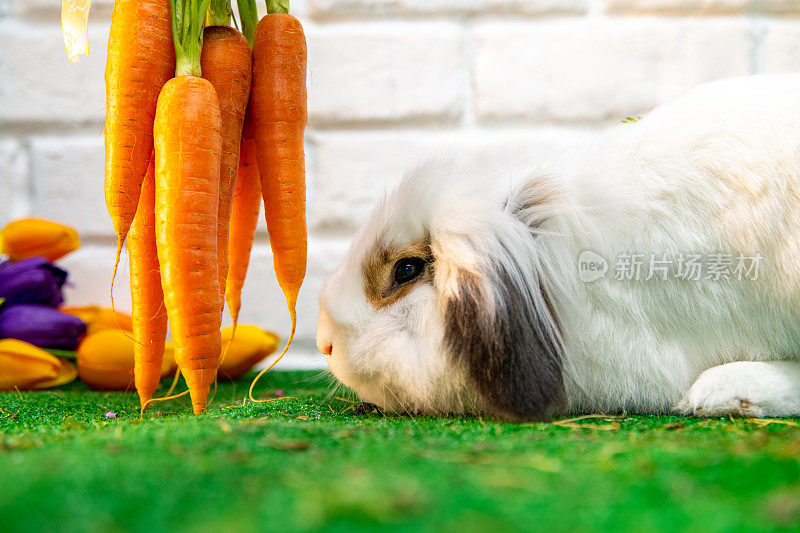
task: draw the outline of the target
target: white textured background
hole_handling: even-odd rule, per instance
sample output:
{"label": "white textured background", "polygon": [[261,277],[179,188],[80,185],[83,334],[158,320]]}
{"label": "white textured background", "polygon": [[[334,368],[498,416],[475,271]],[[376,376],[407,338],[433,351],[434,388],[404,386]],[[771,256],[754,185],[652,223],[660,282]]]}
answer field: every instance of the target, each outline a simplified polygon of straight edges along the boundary
{"label": "white textured background", "polygon": [[[704,81],[759,72],[783,72],[800,70],[800,0],[294,0],[292,8],[305,24],[309,49],[309,126],[306,145],[310,232],[308,276],[299,301],[299,341],[282,367],[318,365],[324,361],[315,352],[316,295],[326,274],[338,263],[355,228],[365,217],[375,199],[400,178],[404,170],[432,156],[469,153],[487,165],[538,160],[555,147],[581,142],[592,130],[642,112]],[[90,24],[90,56],[77,64],[67,63],[60,34],[60,0],[0,0],[0,225],[16,217],[35,215],[71,224],[80,231],[84,246],[61,262],[70,272],[69,304],[107,304],[113,253],[112,227],[103,202],[103,71],[112,0],[94,0]],[[242,320],[286,334],[288,321],[283,299],[274,279],[263,223],[257,236],[243,301]],[[119,308],[130,309],[126,274],[114,288]]]}

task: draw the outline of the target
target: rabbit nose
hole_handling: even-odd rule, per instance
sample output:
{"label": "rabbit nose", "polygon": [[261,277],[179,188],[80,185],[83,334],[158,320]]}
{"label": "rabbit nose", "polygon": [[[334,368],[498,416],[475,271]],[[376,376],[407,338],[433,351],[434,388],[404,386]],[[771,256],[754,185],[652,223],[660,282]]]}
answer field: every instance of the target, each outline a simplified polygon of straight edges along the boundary
{"label": "rabbit nose", "polygon": [[316,341],[318,350],[324,355],[329,356],[332,354],[333,348],[333,339],[332,322],[328,314],[322,307],[319,314]]}

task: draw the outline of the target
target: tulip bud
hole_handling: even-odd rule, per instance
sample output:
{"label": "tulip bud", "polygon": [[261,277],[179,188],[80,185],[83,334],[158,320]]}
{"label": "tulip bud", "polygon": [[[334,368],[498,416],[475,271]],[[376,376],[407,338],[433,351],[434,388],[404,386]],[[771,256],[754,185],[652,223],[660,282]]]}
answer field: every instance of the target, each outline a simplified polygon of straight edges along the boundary
{"label": "tulip bud", "polygon": [[57,358],[45,351],[28,343],[14,339],[1,339],[0,344],[0,390],[29,389],[44,389],[64,385],[74,380],[77,376],[77,370],[74,365],[65,360]]}
{"label": "tulip bud", "polygon": [[46,306],[29,304],[21,304],[10,306],[4,306],[0,311],[0,338],[10,338],[22,340],[41,347],[66,350],[74,350],[77,346],[81,337],[86,331],[86,325],[78,318]]}
{"label": "tulip bud", "polygon": [[[78,372],[81,380],[90,387],[97,390],[132,390],[134,386],[134,341],[131,333],[116,329],[103,329],[87,335],[83,340],[77,350]],[[165,355],[161,370],[162,377],[175,371],[174,358],[168,356],[165,348]]]}
{"label": "tulip bud", "polygon": [[64,385],[70,383],[78,377],[78,372],[76,366],[67,360],[58,358],[60,365],[58,374],[54,379],[37,383],[30,388],[36,389],[45,389]]}
{"label": "tulip bud", "polygon": [[12,261],[17,261],[37,256],[43,257],[50,261],[54,261],[77,249],[80,245],[77,232],[71,227],[47,220],[34,218],[17,219],[9,223],[0,231],[0,253],[7,254]]}
{"label": "tulip bud", "polygon": [[104,329],[120,329],[128,332],[132,331],[132,320],[130,316],[122,312],[96,306],[84,306],[82,307],[61,307],[60,311],[80,318],[87,326],[87,333],[91,334]]}
{"label": "tulip bud", "polygon": [[231,338],[233,331],[233,327],[228,327],[221,330],[224,358],[219,368],[219,375],[221,379],[233,380],[241,376],[276,350],[279,338],[276,334],[261,329],[254,325],[238,325],[236,333],[231,344]]}
{"label": "tulip bud", "polygon": [[30,388],[37,383],[49,381],[55,379],[58,375],[60,364],[58,359],[45,351],[28,343],[14,339],[2,339],[0,343],[0,390],[26,389]]}
{"label": "tulip bud", "polygon": [[63,302],[61,289],[67,277],[67,272],[55,266],[42,257],[32,257],[17,262],[7,261],[0,264],[0,298],[4,298],[4,305],[7,306],[24,303],[45,305],[55,308]]}

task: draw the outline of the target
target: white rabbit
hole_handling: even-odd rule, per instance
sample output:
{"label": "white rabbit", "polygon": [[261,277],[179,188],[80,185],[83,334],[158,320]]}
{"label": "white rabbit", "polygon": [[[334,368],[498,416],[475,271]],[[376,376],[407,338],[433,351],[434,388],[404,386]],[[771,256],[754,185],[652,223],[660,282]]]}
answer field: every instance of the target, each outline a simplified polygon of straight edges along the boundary
{"label": "white rabbit", "polygon": [[536,420],[562,414],[588,412],[684,413],[705,416],[800,416],[800,75],[746,77],[706,85],[634,122],[613,127],[583,152],[566,154],[560,164],[513,181],[472,173],[469,165],[446,163],[426,165],[410,175],[379,205],[356,237],[347,256],[322,289],[317,342],[334,376],[365,400],[391,411],[426,413],[486,413],[509,420]]}

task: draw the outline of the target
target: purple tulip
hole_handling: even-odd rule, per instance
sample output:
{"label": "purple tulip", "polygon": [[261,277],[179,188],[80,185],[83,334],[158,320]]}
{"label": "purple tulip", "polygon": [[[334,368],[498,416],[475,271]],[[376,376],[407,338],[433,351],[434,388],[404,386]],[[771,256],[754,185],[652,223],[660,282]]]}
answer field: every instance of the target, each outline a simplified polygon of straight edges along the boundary
{"label": "purple tulip", "polygon": [[74,350],[78,346],[80,338],[86,331],[86,324],[77,317],[63,313],[47,306],[30,304],[20,304],[11,306],[4,306],[0,312],[0,338],[12,338],[22,340],[41,347],[66,350]]}
{"label": "purple tulip", "polygon": [[55,266],[42,257],[32,257],[24,260],[14,262],[10,261],[0,263],[0,298],[4,299],[3,307],[20,304],[39,304],[57,308],[63,301],[61,289],[67,279],[67,272]]}

